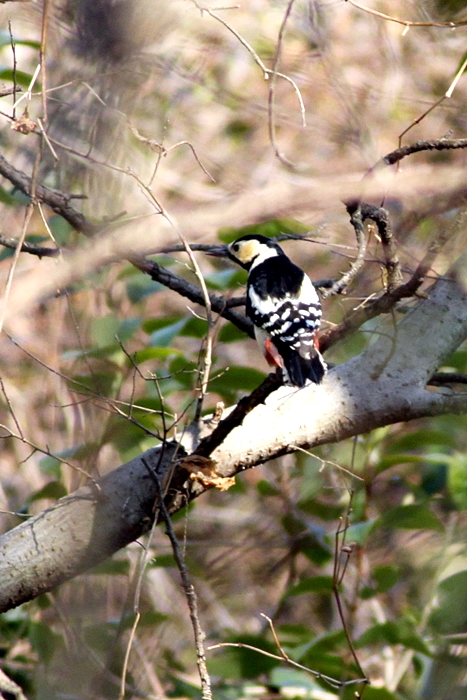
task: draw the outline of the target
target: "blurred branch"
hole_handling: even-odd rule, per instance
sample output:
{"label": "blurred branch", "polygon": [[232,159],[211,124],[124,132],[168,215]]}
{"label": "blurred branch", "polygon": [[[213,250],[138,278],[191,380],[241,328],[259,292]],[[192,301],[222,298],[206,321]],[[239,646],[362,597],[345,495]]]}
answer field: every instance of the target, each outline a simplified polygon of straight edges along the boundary
{"label": "blurred branch", "polygon": [[[127,259],[139,269],[149,275],[155,280],[194,302],[204,306],[206,301],[202,290],[198,287],[187,282],[154,261],[149,260],[142,255],[130,255]],[[87,218],[70,206],[68,197],[61,193],[55,192],[44,186],[37,185],[34,191],[35,198],[51,207],[57,213],[70,223],[72,227],[87,236],[91,236],[101,230],[103,226],[91,223]],[[216,295],[209,295],[212,310],[226,318],[253,338],[252,324],[246,316],[229,308],[229,302]],[[25,194],[30,196],[31,188],[31,177],[11,166],[0,154],[0,174],[10,181],[14,186]],[[22,251],[39,256],[51,256],[49,249],[31,244],[23,243],[21,247]],[[1,237],[0,244],[9,247],[13,247],[12,239]],[[16,250],[17,243],[13,246]]]}
{"label": "blurred branch", "polygon": [[23,172],[15,168],[0,154],[0,175],[9,180],[14,187],[30,197],[34,195],[35,200],[45,203],[56,213],[63,217],[73,228],[87,236],[92,236],[102,229],[102,225],[93,224],[69,204],[71,197],[51,189],[42,185],[37,184],[33,191],[31,178]]}
{"label": "blurred branch", "polygon": [[[40,257],[56,257],[60,254],[60,250],[56,248],[52,248],[29,243],[25,241],[20,247],[20,252],[25,252]],[[14,238],[4,236],[0,233],[0,245],[13,250],[16,250],[18,245],[18,240]]]}
{"label": "blurred branch", "polygon": [[459,26],[463,26],[467,24],[466,20],[456,22],[418,21],[405,20],[392,16],[383,13],[360,4],[353,0],[344,0],[354,7],[367,13],[392,22],[404,25],[407,29],[411,27],[436,27],[454,29]]}

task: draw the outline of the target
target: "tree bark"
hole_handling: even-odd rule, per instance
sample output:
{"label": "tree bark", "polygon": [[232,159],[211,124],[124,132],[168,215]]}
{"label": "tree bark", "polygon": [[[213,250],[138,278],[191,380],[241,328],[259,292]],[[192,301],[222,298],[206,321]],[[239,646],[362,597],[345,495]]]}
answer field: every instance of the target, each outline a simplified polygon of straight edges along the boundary
{"label": "tree bark", "polygon": [[[418,300],[410,311],[396,324],[384,323],[384,331],[364,353],[330,371],[321,385],[313,385],[300,390],[282,386],[246,416],[241,426],[235,428],[212,454],[218,477],[230,477],[246,469],[295,450],[338,441],[393,423],[448,413],[461,413],[467,411],[467,393],[426,388],[427,381],[444,360],[467,338],[467,293],[454,274],[449,278],[440,279],[430,290],[429,298]],[[153,520],[157,489],[154,473],[162,484],[168,471],[178,457],[188,455],[196,446],[195,431],[187,430],[179,442],[166,443],[121,466],[96,483],[91,483],[59,501],[52,507],[0,537],[0,611],[5,611],[50,590],[100,562],[147,531]],[[214,485],[212,480],[192,479],[184,461],[176,469],[167,497],[168,507],[173,512]]]}

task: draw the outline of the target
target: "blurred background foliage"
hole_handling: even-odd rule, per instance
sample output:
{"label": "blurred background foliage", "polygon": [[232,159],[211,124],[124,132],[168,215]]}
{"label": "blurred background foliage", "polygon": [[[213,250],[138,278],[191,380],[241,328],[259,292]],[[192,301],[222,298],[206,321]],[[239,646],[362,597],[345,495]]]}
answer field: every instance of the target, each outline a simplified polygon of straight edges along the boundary
{"label": "blurred background foliage", "polygon": [[[241,232],[306,233],[316,242],[286,242],[283,247],[315,279],[338,276],[355,254],[354,238],[339,196],[324,198],[320,207],[297,201],[290,194],[296,184],[324,188],[335,179],[357,176],[398,145],[398,136],[446,92],[467,49],[467,28],[405,28],[343,2],[296,0],[281,45],[279,69],[299,87],[308,121],[302,126],[297,94],[290,82],[276,79],[274,100],[276,140],[292,167],[275,157],[268,131],[268,83],[247,45],[270,69],[287,3],[250,0],[239,7],[204,10],[188,0],[63,1],[54,3],[11,3],[2,7],[1,82],[27,90],[38,62],[43,16],[47,18],[47,134],[39,169],[39,182],[85,198],[71,201],[93,220],[124,220],[149,250],[179,242],[165,218],[158,215],[142,183],[148,184],[192,244],[228,241]],[[207,654],[216,698],[264,697],[351,698],[358,689],[366,700],[461,700],[466,697],[467,573],[467,418],[445,416],[386,427],[354,440],[288,456],[245,473],[227,493],[209,492],[177,517],[176,526],[199,599],[208,644],[234,641],[279,654],[264,613],[272,619],[282,647],[294,662],[343,682],[360,677],[340,620],[333,591],[337,587],[355,652],[371,685],[334,688],[312,674],[243,647],[223,647]],[[188,422],[194,413],[199,358],[207,328],[203,312],[123,262],[95,267],[10,323],[0,340],[2,469],[0,487],[3,532],[84,483],[89,476],[102,475]],[[95,570],[0,618],[0,666],[34,699],[117,698],[131,625],[141,547],[137,542]],[[125,697],[199,697],[194,648],[187,609],[168,540],[161,529],[154,533],[139,600],[141,617],[131,651]],[[442,182],[434,180],[431,197],[406,196],[387,200],[404,272],[414,269],[432,236],[443,226],[456,232],[432,273],[441,274],[464,245],[464,202],[443,200]],[[266,369],[253,343],[223,320],[216,326],[213,367],[205,409],[209,413],[221,399],[228,405],[260,384]],[[467,80],[461,79],[454,94],[409,131],[404,142],[445,136],[466,137]],[[369,2],[370,7],[387,15],[421,22],[462,20],[467,12],[463,0]],[[325,301],[325,322],[337,323],[345,313],[381,287],[378,240],[372,234],[365,267],[347,296]],[[12,97],[2,97],[1,154],[28,173],[38,148],[37,135],[11,131]],[[44,208],[44,218],[36,211],[27,232],[27,241],[76,250],[87,244],[60,218]],[[197,256],[209,289],[228,296],[243,292],[244,272]],[[17,237],[24,220],[25,198],[2,181],[2,234]],[[362,351],[384,324],[376,319],[335,348],[326,359],[340,363]],[[45,277],[54,270],[55,260],[21,255],[15,274],[16,286],[37,267]],[[196,284],[196,278],[184,254],[158,255],[157,261]],[[416,156],[419,162],[466,164],[461,152]],[[336,584],[336,531],[348,522],[347,550],[337,555],[342,580]],[[27,109],[32,120],[43,117],[39,76]],[[445,368],[466,373],[467,350],[461,346]],[[4,248],[0,262],[2,287],[7,278],[12,252]]]}

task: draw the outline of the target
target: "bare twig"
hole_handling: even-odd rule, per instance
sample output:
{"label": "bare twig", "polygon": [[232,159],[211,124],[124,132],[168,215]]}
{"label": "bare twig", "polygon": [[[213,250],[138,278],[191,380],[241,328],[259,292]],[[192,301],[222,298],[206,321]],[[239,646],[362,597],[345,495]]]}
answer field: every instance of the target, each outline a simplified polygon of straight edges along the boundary
{"label": "bare twig", "polygon": [[[8,25],[13,62],[12,70],[13,86],[10,94],[14,95],[13,96],[13,104],[17,103],[16,102],[16,95],[19,90],[17,83],[17,66],[16,49],[16,45],[13,37],[11,24],[11,20],[9,20]],[[13,109],[12,117],[14,121],[16,118],[15,109]],[[4,96],[4,94],[1,95]]]}
{"label": "bare twig", "polygon": [[354,7],[367,13],[392,22],[404,25],[407,31],[411,27],[436,27],[453,29],[459,26],[467,25],[467,21],[449,22],[423,21],[414,21],[397,18],[383,13],[360,4],[353,0],[344,0]]}
{"label": "bare twig", "polygon": [[[260,58],[252,46],[227,22],[219,15],[207,7],[194,0],[194,4],[202,13],[206,13],[219,22],[229,31],[233,34],[252,56],[254,60],[261,69],[266,80],[273,78],[277,76],[287,81],[293,88],[297,96],[299,103],[303,123],[304,121],[305,109],[301,93],[295,81],[285,74],[278,72],[274,69],[268,69],[264,63]],[[290,10],[288,9],[284,18],[283,27],[284,27]]]}
{"label": "bare twig", "polygon": [[[194,147],[189,141],[184,140],[176,143],[171,146],[166,147],[154,139],[142,136],[127,117],[127,125],[137,140],[149,146],[152,150],[157,152],[162,156],[167,156],[169,152],[181,146],[188,146],[192,153],[196,161],[202,170],[214,184],[215,180],[200,160]],[[115,110],[121,114],[120,110]]]}
{"label": "bare twig", "polygon": [[350,214],[350,220],[355,232],[357,240],[357,255],[348,272],[342,275],[340,279],[333,283],[331,287],[322,293],[323,298],[342,293],[345,289],[355,277],[363,265],[365,260],[366,244],[366,237],[363,222],[364,219],[360,202],[348,202],[346,205],[348,213]]}
{"label": "bare twig", "polygon": [[[42,246],[24,241],[20,247],[20,252],[25,252],[40,258],[45,257],[57,257],[60,253],[59,249]],[[13,250],[16,250],[18,246],[18,240],[14,238],[3,236],[5,235],[0,234],[0,245]]]}
{"label": "bare twig", "polygon": [[[437,107],[443,103],[446,99],[450,99],[455,89],[467,66],[467,58],[465,58],[452,81],[450,86],[444,95],[434,103],[410,124],[399,136],[399,146],[400,148],[404,136],[416,125],[418,124]],[[407,26],[405,31],[409,30]]]}
{"label": "bare twig", "polygon": [[[294,164],[280,152],[276,139],[276,132],[274,115],[276,78],[279,74],[277,70],[279,63],[281,48],[287,22],[289,18],[295,0],[289,0],[280,28],[273,61],[269,84],[268,99],[268,115],[269,135],[271,143],[277,158],[287,166],[294,166]],[[304,106],[300,95],[300,102],[302,121],[302,127],[306,126]]]}
{"label": "bare twig", "polygon": [[336,689],[345,687],[356,684],[368,682],[366,678],[358,679],[354,679],[347,681],[340,681],[331,677],[309,668],[293,660],[286,652],[281,644],[275,629],[272,619],[263,613],[260,613],[262,617],[266,619],[277,647],[279,654],[274,654],[258,647],[239,642],[224,642],[209,646],[208,651],[225,647],[244,648],[261,654],[269,658],[281,661],[285,661],[288,665],[308,673],[313,676],[318,680],[322,680],[330,686]]}
{"label": "bare twig", "polygon": [[467,148],[467,139],[446,139],[445,138],[430,140],[421,140],[405,146],[401,146],[385,156],[375,165],[367,171],[366,176],[371,175],[374,171],[383,166],[394,165],[406,157],[413,154],[424,151],[433,151],[454,150]]}
{"label": "bare twig", "polygon": [[159,510],[160,515],[166,526],[166,532],[170,540],[175,560],[180,573],[181,580],[187,601],[194,634],[197,658],[197,662],[201,685],[202,696],[203,700],[212,700],[211,682],[207,668],[204,644],[205,635],[201,627],[199,617],[197,596],[194,588],[191,582],[188,570],[177,538],[172,525],[171,518],[164,501],[164,496],[158,476],[143,457],[143,461],[149,473],[153,476],[158,496],[155,508]]}
{"label": "bare twig", "polygon": [[[205,298],[200,288],[175,275],[173,272],[163,267],[153,260],[149,260],[142,255],[134,255],[128,256],[129,261],[136,267],[147,274],[154,280],[160,283],[196,303],[204,305]],[[211,309],[236,325],[241,330],[247,333],[250,337],[254,337],[253,327],[251,322],[245,315],[240,313],[229,307],[227,302],[220,296],[209,294]]]}
{"label": "bare twig", "polygon": [[102,225],[97,225],[92,223],[72,207],[69,204],[70,197],[47,187],[37,184],[33,191],[32,186],[32,179],[23,172],[15,168],[0,154],[0,175],[7,179],[18,189],[26,195],[31,197],[34,191],[35,199],[48,205],[53,211],[61,216],[75,229],[87,236],[92,236],[105,227]]}
{"label": "bare twig", "polygon": [[[348,527],[348,514],[343,518],[341,518],[335,536],[334,568],[333,573],[333,591],[339,615],[348,646],[359,673],[362,677],[362,683],[368,684],[370,681],[366,676],[362,668],[355,649],[347,623],[344,612],[340,593],[340,589],[352,551],[351,547],[345,545],[346,534]],[[344,560],[343,565],[341,565],[341,554],[344,554]]]}
{"label": "bare twig", "polygon": [[320,337],[320,347],[323,351],[341,340],[347,335],[361,327],[365,322],[382,314],[389,313],[401,299],[413,297],[423,282],[439,252],[449,238],[449,232],[441,231],[440,235],[433,239],[427,252],[409,280],[391,291],[387,291],[375,299],[350,312],[339,325],[323,333]]}

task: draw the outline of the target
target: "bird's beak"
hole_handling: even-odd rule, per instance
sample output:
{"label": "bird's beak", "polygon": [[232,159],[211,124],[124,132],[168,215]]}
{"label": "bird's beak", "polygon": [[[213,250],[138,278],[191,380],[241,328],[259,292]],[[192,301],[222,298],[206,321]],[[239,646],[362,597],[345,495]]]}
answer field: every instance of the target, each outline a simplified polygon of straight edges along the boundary
{"label": "bird's beak", "polygon": [[210,249],[205,251],[207,255],[215,257],[226,258],[230,257],[228,247],[227,245],[219,245],[215,246],[211,246]]}

